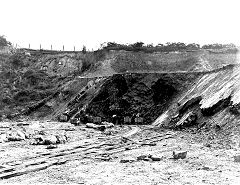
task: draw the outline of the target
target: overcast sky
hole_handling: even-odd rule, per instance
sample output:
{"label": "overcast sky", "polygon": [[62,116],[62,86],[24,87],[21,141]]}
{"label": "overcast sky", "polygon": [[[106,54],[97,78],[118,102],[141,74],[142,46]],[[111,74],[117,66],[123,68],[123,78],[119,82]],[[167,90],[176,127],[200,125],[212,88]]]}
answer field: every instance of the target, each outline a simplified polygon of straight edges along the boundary
{"label": "overcast sky", "polygon": [[78,50],[85,44],[88,49],[97,48],[104,42],[114,41],[120,43],[133,43],[139,41],[152,44],[171,42],[181,42],[190,43],[194,42],[202,44],[209,43],[234,43],[240,46],[240,4],[239,0],[0,0],[0,35],[5,35],[8,40],[22,47],[28,47],[29,42],[32,48],[39,48],[40,43],[44,49],[50,49],[51,43],[54,49],[61,49],[64,44],[66,50],[72,50],[75,45]]}

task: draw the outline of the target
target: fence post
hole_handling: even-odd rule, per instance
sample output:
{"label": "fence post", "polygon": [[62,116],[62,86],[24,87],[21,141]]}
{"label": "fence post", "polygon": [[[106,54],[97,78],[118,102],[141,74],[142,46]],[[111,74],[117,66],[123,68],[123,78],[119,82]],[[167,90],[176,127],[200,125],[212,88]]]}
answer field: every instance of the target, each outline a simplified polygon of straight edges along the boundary
{"label": "fence post", "polygon": [[74,52],[75,50],[75,45],[74,47]]}
{"label": "fence post", "polygon": [[41,49],[41,43],[40,45],[40,51]]}
{"label": "fence post", "polygon": [[52,44],[51,46],[51,51],[52,49]]}
{"label": "fence post", "polygon": [[29,45],[29,50],[30,48],[30,43]]}
{"label": "fence post", "polygon": [[64,44],[63,46],[63,52],[64,50]]}

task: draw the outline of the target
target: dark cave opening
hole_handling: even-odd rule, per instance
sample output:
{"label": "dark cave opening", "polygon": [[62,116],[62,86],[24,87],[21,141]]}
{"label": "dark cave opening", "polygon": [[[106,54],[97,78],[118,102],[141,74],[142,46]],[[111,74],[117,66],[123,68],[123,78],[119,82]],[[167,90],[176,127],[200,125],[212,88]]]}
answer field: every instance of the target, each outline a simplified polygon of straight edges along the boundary
{"label": "dark cave opening", "polygon": [[170,99],[170,97],[171,97],[178,91],[170,84],[168,83],[170,82],[163,80],[165,79],[160,79],[155,83],[153,84],[151,88],[154,94],[153,95],[153,100],[155,105],[164,103]]}

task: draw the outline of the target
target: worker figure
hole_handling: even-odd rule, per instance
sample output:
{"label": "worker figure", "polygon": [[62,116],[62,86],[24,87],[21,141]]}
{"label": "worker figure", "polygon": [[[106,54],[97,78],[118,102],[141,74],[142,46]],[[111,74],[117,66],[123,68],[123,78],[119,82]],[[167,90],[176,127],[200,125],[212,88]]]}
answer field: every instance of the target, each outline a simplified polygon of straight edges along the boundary
{"label": "worker figure", "polygon": [[115,113],[112,117],[112,120],[113,124],[117,125],[118,123],[118,119],[116,114]]}
{"label": "worker figure", "polygon": [[140,117],[140,113],[137,113],[136,116],[136,118],[139,118]]}
{"label": "worker figure", "polygon": [[135,116],[134,120],[135,124],[143,124],[143,119],[144,118],[140,117],[140,113],[137,113]]}
{"label": "worker figure", "polygon": [[139,124],[139,121],[140,113],[137,113],[135,119],[135,123],[138,124]]}
{"label": "worker figure", "polygon": [[112,116],[112,120],[113,124],[119,125],[122,126],[122,122],[120,118],[117,114],[115,114]]}
{"label": "worker figure", "polygon": [[135,120],[136,116],[134,113],[131,119],[131,124],[134,125],[135,124]]}

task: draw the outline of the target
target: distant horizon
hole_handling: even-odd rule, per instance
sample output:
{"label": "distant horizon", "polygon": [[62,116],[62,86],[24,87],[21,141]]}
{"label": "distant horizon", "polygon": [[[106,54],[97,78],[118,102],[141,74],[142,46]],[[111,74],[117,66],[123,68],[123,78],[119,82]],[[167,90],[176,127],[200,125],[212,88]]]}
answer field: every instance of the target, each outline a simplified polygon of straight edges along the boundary
{"label": "distant horizon", "polygon": [[49,1],[45,0],[7,0],[0,0],[1,6],[0,17],[2,18],[0,26],[1,27],[0,34],[5,35],[7,39],[15,45],[24,48],[28,48],[30,43],[30,48],[35,49],[40,49],[40,43],[43,49],[51,49],[51,44],[54,50],[62,50],[62,46],[64,45],[65,50],[73,50],[75,45],[75,50],[81,50],[84,44],[88,50],[98,49],[103,42],[115,42],[121,44],[141,42],[155,45],[159,43],[174,42],[193,43],[197,43],[201,45],[218,43],[225,44],[233,43],[238,46],[240,45],[240,27],[238,23],[240,15],[238,0],[194,0],[196,1],[188,0],[121,0],[90,0],[86,1],[82,0],[53,0]]}
{"label": "distant horizon", "polygon": [[[81,51],[85,45],[83,45],[80,49],[80,46],[78,50],[76,46],[74,47],[73,45],[72,50],[70,49],[65,49],[65,45],[62,46],[62,48],[58,49],[54,49],[54,47],[53,45],[49,47],[45,48],[41,45],[41,49],[44,50],[62,51],[72,51],[76,50],[74,51]],[[6,35],[3,35],[7,40],[8,41],[12,44],[13,47],[21,49],[27,49],[40,50],[40,46],[39,44],[39,48],[32,48],[30,43],[30,49],[28,44],[28,47],[22,47],[16,43],[13,43],[9,40],[8,39]],[[196,42],[190,43],[188,43],[180,42],[186,44],[199,44],[199,45],[201,49],[204,45],[217,44],[223,44],[221,45],[234,44],[238,49],[240,46],[233,43],[211,43],[201,44]],[[89,51],[94,51],[100,49],[102,44],[108,43],[109,42],[104,42],[100,44],[98,48],[85,48]],[[155,45],[152,46],[155,47],[159,44],[163,44],[166,45],[168,43],[181,43],[179,42],[168,42],[164,43],[159,43]],[[130,45],[135,43],[120,43],[123,45]],[[144,46],[150,45],[153,43],[144,43]],[[115,42],[117,44],[121,44],[116,42]],[[64,50],[63,50],[63,46],[64,46]],[[137,41],[140,42],[142,41]],[[0,35],[1,37],[1,33]]]}
{"label": "distant horizon", "polygon": [[[48,50],[52,51],[50,50],[55,51],[82,51],[83,48],[81,48],[77,50],[75,46],[75,50],[74,50],[74,46],[72,50],[71,49],[67,49],[67,50],[64,48],[64,50],[60,48],[61,49],[54,49],[53,46],[51,50],[51,45],[50,48],[41,48],[41,50]],[[20,46],[17,47],[12,44],[13,47],[19,49],[25,49],[36,50],[40,50],[40,46],[39,48],[20,47]],[[101,49],[101,47],[93,49],[94,48],[90,49],[86,47],[87,51],[95,51]],[[205,44],[201,45],[199,44],[200,46],[199,50],[200,49],[204,49],[202,48],[204,45],[217,44],[223,44],[221,43],[211,43],[209,44]],[[235,46],[236,48],[240,48],[240,46],[236,45]],[[144,43],[144,47],[145,46],[149,43]],[[187,44],[193,44],[191,43],[184,43]],[[154,47],[158,46],[156,45],[152,46]],[[231,43],[226,43],[229,44],[233,44]],[[198,43],[194,43],[197,44],[198,44]]]}

